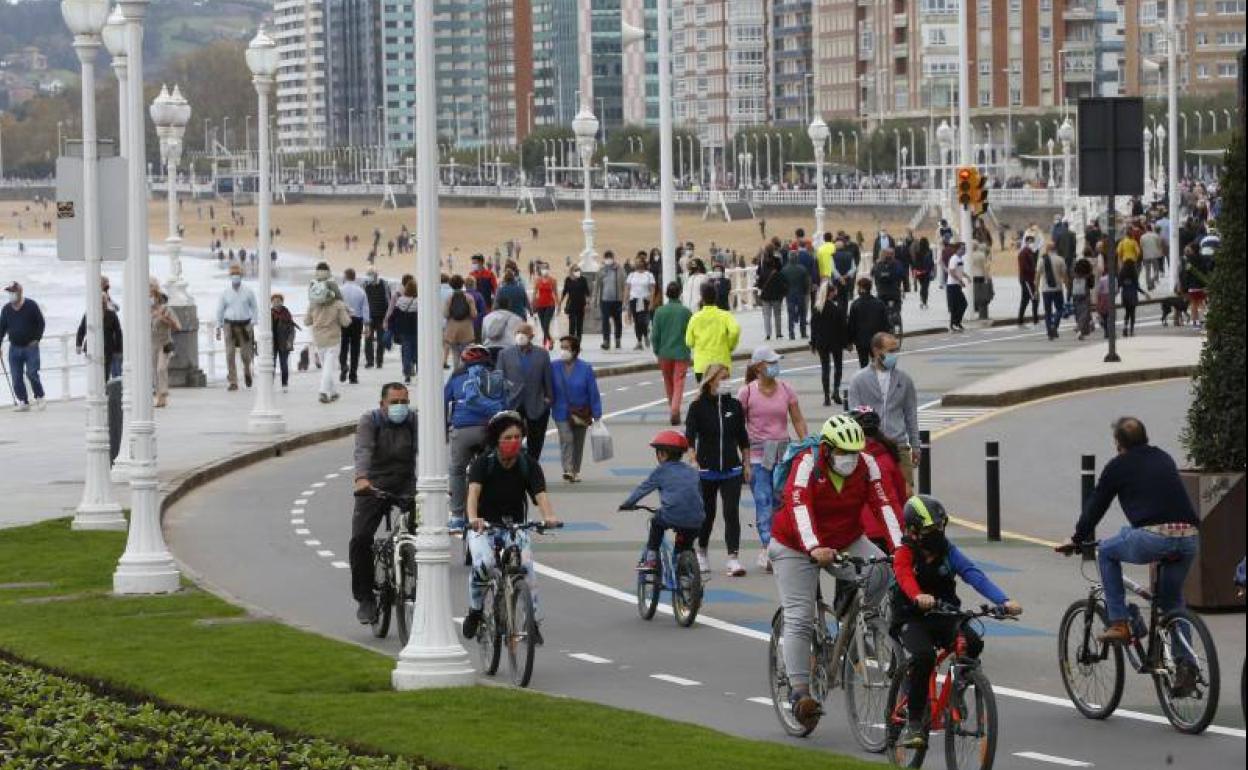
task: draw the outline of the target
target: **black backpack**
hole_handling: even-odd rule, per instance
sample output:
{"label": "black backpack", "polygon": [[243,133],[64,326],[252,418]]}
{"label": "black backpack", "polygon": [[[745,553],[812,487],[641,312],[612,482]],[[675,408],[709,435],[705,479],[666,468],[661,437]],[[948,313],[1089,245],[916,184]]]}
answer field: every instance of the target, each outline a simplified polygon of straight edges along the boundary
{"label": "black backpack", "polygon": [[458,321],[468,320],[471,316],[471,307],[468,299],[462,291],[455,291],[449,301],[448,315],[451,320]]}

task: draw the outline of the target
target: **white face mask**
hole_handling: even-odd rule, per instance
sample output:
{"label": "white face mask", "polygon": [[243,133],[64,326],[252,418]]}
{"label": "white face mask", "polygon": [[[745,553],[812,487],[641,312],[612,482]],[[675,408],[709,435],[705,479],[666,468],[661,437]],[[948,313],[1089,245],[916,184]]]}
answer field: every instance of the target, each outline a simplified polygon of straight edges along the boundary
{"label": "white face mask", "polygon": [[530,341],[529,335],[521,333],[516,333],[514,336],[515,343],[519,346],[527,346]]}
{"label": "white face mask", "polygon": [[560,357],[562,361],[568,362],[572,361],[574,357],[572,351],[565,349],[561,349],[560,353]]}
{"label": "white face mask", "polygon": [[832,467],[834,472],[841,477],[848,477],[856,468],[859,462],[859,453],[842,455],[834,455],[832,458]]}

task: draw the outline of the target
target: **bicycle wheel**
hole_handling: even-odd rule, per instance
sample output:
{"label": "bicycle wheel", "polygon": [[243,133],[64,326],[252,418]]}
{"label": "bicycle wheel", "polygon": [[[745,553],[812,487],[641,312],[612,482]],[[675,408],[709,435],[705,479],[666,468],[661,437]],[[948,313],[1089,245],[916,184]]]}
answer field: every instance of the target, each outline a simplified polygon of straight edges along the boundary
{"label": "bicycle wheel", "polygon": [[[898,741],[908,719],[909,705],[907,695],[910,663],[907,663],[897,667],[889,686],[885,716],[885,752],[891,765],[899,767],[916,768],[921,767],[926,756],[927,748],[908,748],[898,745]],[[928,722],[925,715],[925,727]]]}
{"label": "bicycle wheel", "polygon": [[773,618],[768,651],[768,672],[771,697],[776,714],[785,732],[792,737],[806,737],[812,731],[802,725],[793,714],[789,699],[791,689],[785,668],[782,650],[783,630],[783,611],[778,609]]}
{"label": "bicycle wheel", "polygon": [[985,675],[977,668],[969,668],[962,674],[960,679],[950,686],[957,688],[949,700],[945,721],[945,751],[947,767],[951,770],[991,770],[994,761],[997,741],[997,710],[994,693]]}
{"label": "bicycle wheel", "polygon": [[643,620],[651,620],[655,615],[659,601],[661,590],[661,574],[657,571],[638,571],[636,592],[638,613]]}
{"label": "bicycle wheel", "polygon": [[536,624],[531,590],[527,582],[516,577],[511,596],[511,607],[509,608],[506,641],[509,667],[513,684],[522,688],[528,686],[532,674],[536,642],[535,628]]}
{"label": "bicycle wheel", "polygon": [[1216,649],[1211,635],[1203,621],[1195,614],[1186,609],[1176,609],[1163,616],[1158,631],[1161,647],[1161,659],[1153,676],[1155,687],[1161,707],[1172,725],[1182,733],[1199,734],[1208,727],[1216,713],[1220,692],[1220,673]]}
{"label": "bicycle wheel", "polygon": [[391,619],[391,610],[394,599],[391,581],[390,552],[389,541],[374,541],[373,553],[374,579],[373,594],[376,610],[370,627],[375,638],[384,638],[388,635]]}
{"label": "bicycle wheel", "polygon": [[494,583],[490,582],[485,588],[483,595],[483,616],[477,631],[476,639],[478,648],[478,657],[484,674],[492,676],[497,672],[500,663],[502,643],[499,627],[501,619],[498,612],[498,600]]}
{"label": "bicycle wheel", "polygon": [[1058,646],[1059,668],[1065,690],[1078,711],[1088,719],[1104,719],[1111,715],[1121,700],[1124,684],[1124,660],[1121,646],[1099,643],[1095,637],[1103,632],[1108,623],[1103,604],[1097,602],[1089,614],[1089,600],[1081,600],[1074,603],[1065,611],[1059,627]]}
{"label": "bicycle wheel", "polygon": [[683,551],[676,557],[675,573],[676,583],[672,601],[675,620],[682,627],[688,627],[693,624],[699,611],[702,598],[702,589],[701,572],[694,553],[690,551]]}
{"label": "bicycle wheel", "polygon": [[843,657],[841,679],[845,695],[846,712],[851,733],[862,748],[870,753],[881,753],[886,747],[886,729],[887,699],[891,675],[900,663],[901,658],[894,642],[883,629],[866,626],[865,654],[855,638],[849,640]]}
{"label": "bicycle wheel", "polygon": [[415,547],[409,543],[400,547],[399,564],[399,573],[397,581],[397,595],[394,603],[398,635],[402,643],[406,645],[410,637],[413,616],[417,592],[417,565],[415,559]]}

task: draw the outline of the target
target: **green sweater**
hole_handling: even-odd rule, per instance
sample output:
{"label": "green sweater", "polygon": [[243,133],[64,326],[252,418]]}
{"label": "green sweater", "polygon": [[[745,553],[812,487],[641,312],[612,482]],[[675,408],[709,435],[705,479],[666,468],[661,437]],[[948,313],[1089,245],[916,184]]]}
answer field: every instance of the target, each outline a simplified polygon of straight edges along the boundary
{"label": "green sweater", "polygon": [[691,352],[686,343],[686,329],[692,313],[681,301],[669,299],[666,304],[656,310],[651,323],[650,338],[652,348],[657,358],[684,361],[691,361]]}

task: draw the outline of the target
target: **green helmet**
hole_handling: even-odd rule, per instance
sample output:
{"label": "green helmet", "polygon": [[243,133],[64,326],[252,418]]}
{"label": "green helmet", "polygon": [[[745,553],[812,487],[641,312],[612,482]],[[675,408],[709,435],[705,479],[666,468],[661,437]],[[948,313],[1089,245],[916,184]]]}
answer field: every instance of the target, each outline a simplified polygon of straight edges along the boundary
{"label": "green helmet", "polygon": [[821,442],[828,445],[832,448],[848,452],[860,452],[865,448],[866,440],[862,427],[850,414],[838,414],[829,418],[823,425],[820,438]]}
{"label": "green helmet", "polygon": [[919,494],[909,498],[905,504],[903,516],[904,524],[907,529],[921,530],[933,526],[937,526],[943,529],[948,521],[948,515],[942,503],[932,496]]}

